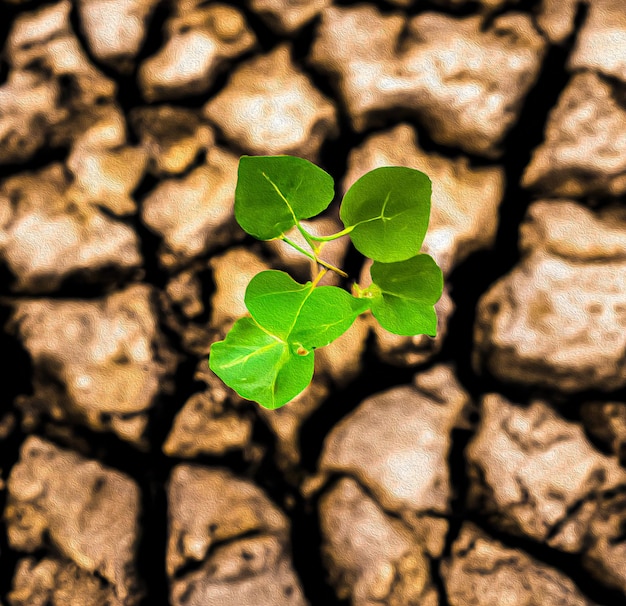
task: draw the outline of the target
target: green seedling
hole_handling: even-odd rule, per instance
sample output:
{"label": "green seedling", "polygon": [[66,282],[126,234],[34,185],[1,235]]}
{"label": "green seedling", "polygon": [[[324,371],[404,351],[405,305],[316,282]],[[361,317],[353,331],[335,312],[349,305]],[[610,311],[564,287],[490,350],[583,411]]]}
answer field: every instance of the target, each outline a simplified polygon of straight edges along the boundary
{"label": "green seedling", "polygon": [[[398,335],[436,335],[437,319],[434,306],[443,292],[443,278],[441,270],[430,255],[418,253],[427,230],[430,212],[431,182],[425,174],[415,169],[393,166],[374,169],[357,180],[346,193],[340,206],[340,217],[346,229],[326,237],[308,233],[300,221],[322,213],[334,199],[334,183],[332,177],[316,165],[302,158],[284,156],[242,156],[239,163],[235,200],[235,218],[244,231],[260,240],[282,240],[315,262],[316,272],[311,281],[301,284],[283,271],[272,270],[260,272],[248,284],[244,298],[249,315],[237,320],[224,339],[211,345],[208,367],[243,398],[255,401],[265,408],[276,409],[293,399],[309,385],[313,377],[315,349],[329,344],[346,332],[360,313],[370,312],[383,328]],[[370,270],[372,282],[366,289],[353,284],[351,293],[339,287],[318,285],[328,270],[348,278],[345,272],[322,259],[320,254],[325,242],[348,236],[357,250],[374,261]],[[310,250],[301,247],[288,236],[294,229],[301,234]]]}

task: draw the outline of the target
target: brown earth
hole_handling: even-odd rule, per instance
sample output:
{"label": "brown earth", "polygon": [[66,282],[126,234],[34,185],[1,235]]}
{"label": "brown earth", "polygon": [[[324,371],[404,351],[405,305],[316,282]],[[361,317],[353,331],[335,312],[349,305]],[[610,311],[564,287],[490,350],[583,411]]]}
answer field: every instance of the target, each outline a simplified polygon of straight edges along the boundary
{"label": "brown earth", "polygon": [[[0,538],[0,606],[245,606],[316,605],[393,606],[626,606],[626,7],[622,0],[391,0],[353,5],[344,1],[249,0],[245,3],[146,0],[0,0],[0,252],[0,345],[4,358],[0,399],[0,502],[4,525]],[[276,266],[308,280],[311,264],[275,242],[259,243],[245,236],[233,218],[238,157],[243,154],[292,154],[317,162],[336,179],[338,198],[310,228],[326,234],[341,228],[337,213],[340,196],[362,174],[380,165],[407,165],[425,171],[433,180],[432,221],[422,250],[434,256],[446,276],[436,338],[391,336],[364,316],[337,343],[318,351],[313,385],[287,406],[271,412],[236,396],[206,367],[209,348],[244,313],[244,286],[260,270]],[[325,248],[327,260],[344,267],[353,280],[367,281],[367,265],[344,241]]]}

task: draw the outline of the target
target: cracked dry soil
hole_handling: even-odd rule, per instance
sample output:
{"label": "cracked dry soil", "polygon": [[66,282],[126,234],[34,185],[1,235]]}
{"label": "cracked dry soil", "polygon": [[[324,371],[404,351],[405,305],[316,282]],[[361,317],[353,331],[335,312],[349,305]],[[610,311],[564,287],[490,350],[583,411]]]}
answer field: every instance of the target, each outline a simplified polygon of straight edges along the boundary
{"label": "cracked dry soil", "polygon": [[[0,347],[4,357],[0,403],[0,604],[7,606],[342,606],[626,606],[626,7],[622,0],[393,0],[353,4],[342,0],[214,2],[195,0],[0,0]],[[342,339],[319,351],[313,385],[279,411],[266,411],[229,391],[206,367],[208,350],[245,311],[242,294],[249,279],[263,268],[278,267],[306,280],[312,267],[276,242],[259,243],[246,237],[233,220],[233,197],[240,154],[293,154],[313,160],[334,176],[338,199],[309,228],[327,234],[338,228],[338,201],[353,181],[376,166],[398,164],[424,170],[433,180],[433,209],[424,248],[444,270],[446,288],[438,306],[437,338],[391,336],[361,317]],[[346,241],[325,248],[326,257],[363,284],[369,269]]]}

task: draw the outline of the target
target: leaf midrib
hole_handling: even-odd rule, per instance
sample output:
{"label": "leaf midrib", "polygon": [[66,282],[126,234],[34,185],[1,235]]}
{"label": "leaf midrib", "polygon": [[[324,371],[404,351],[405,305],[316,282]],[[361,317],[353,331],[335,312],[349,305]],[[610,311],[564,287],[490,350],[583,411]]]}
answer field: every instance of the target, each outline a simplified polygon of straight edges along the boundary
{"label": "leaf midrib", "polygon": [[[270,184],[274,189],[278,195],[283,201],[291,214],[295,224],[297,224],[298,220],[293,209],[291,205],[287,199],[276,184],[264,171],[260,171],[262,175]],[[302,179],[300,183],[296,188],[297,190],[300,185],[302,181]]]}
{"label": "leaf midrib", "polygon": [[390,190],[387,194],[380,213],[378,216],[373,217],[356,222],[351,226],[354,228],[360,225],[378,220],[382,220],[383,224],[387,221],[395,219],[401,215],[407,212],[414,210],[414,208],[410,206],[404,209],[393,215],[389,216],[385,216],[385,211],[392,191]]}
{"label": "leaf midrib", "polygon": [[[294,319],[286,332],[286,336],[284,339],[281,337],[269,331],[259,323],[255,321],[260,328],[269,335],[280,341],[286,345],[296,342],[291,340],[292,333],[297,322],[303,307],[313,292],[313,288],[310,282],[297,289],[286,291],[289,293],[299,293],[308,288],[308,292],[299,305],[295,314],[294,315]],[[268,296],[277,295],[282,295],[286,293],[284,291],[277,291],[267,292],[259,295],[255,298],[260,299]]]}
{"label": "leaf midrib", "polygon": [[411,302],[415,302],[428,304],[428,301],[420,298],[407,296],[400,294],[388,291],[381,287],[381,297],[383,293],[384,294],[391,297],[394,297]]}
{"label": "leaf midrib", "polygon": [[286,345],[288,344],[275,335],[273,335],[267,331],[257,324],[263,331],[270,336],[274,338],[275,342],[274,343],[270,343],[260,348],[256,348],[250,353],[242,357],[236,358],[230,362],[222,365],[222,368],[229,368],[236,365],[240,364],[244,364],[251,358],[256,355],[258,355],[267,350],[269,350],[279,345]]}

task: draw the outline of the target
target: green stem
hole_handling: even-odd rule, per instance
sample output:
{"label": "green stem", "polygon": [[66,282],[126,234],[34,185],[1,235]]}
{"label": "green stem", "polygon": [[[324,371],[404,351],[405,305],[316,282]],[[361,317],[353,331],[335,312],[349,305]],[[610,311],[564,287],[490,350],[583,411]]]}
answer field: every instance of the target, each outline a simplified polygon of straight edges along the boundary
{"label": "green stem", "polygon": [[312,283],[312,287],[318,286],[317,285],[327,272],[328,270],[325,268],[318,272],[318,273]]}
{"label": "green stem", "polygon": [[284,234],[279,238],[307,257],[326,268],[337,273],[343,277],[348,277],[348,275],[342,270],[323,260],[318,258],[316,255],[307,251],[294,242],[288,238]]}
{"label": "green stem", "polygon": [[331,241],[339,238],[350,233],[353,230],[355,226],[350,226],[341,231],[331,235],[327,236],[316,236],[308,233],[309,238],[314,241],[322,242]]}
{"label": "green stem", "polygon": [[299,231],[315,254],[319,251],[312,240],[314,239],[302,226],[298,220],[296,220],[296,226]]}
{"label": "green stem", "polygon": [[292,247],[312,260],[317,261],[317,259],[311,252],[307,251],[294,242],[288,238],[284,234],[278,239],[280,239]]}

